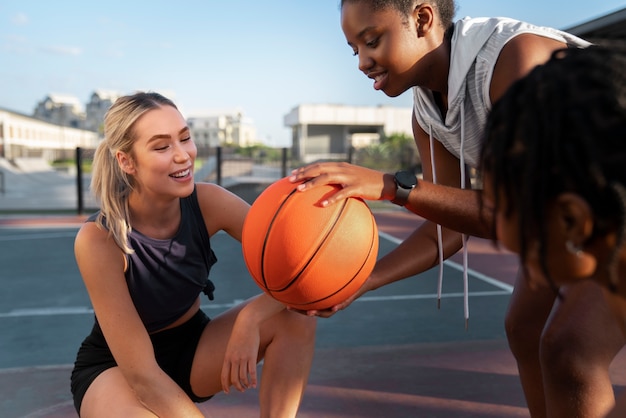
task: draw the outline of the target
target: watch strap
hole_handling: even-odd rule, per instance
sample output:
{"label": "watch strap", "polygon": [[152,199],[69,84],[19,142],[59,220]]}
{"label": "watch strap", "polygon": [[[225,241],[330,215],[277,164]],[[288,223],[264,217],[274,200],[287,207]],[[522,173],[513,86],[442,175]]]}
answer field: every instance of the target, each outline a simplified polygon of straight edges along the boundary
{"label": "watch strap", "polygon": [[394,198],[390,201],[395,204],[400,206],[404,206],[407,204],[409,195],[412,189],[406,189],[401,187],[396,184],[396,193]]}

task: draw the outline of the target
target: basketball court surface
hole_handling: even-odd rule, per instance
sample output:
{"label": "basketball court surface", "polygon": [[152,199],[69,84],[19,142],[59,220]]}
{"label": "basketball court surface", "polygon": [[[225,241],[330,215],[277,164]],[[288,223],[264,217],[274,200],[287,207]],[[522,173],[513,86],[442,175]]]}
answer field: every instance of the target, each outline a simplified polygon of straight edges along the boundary
{"label": "basketball court surface", "polygon": [[[437,306],[437,268],[369,293],[331,318],[319,320],[316,352],[309,382],[298,416],[303,418],[378,417],[390,418],[439,417],[528,417],[515,363],[506,343],[503,322],[517,268],[516,257],[496,249],[490,242],[472,238],[469,242],[470,326],[465,330],[462,274],[459,254],[444,264],[443,291],[439,310]],[[75,417],[69,391],[69,375],[77,348],[93,324],[93,314],[73,257],[73,238],[84,217],[0,217],[0,375],[0,416],[4,418],[31,417]],[[204,300],[203,309],[211,316],[260,291],[245,270],[239,244],[224,234],[218,234],[211,240],[218,260],[210,275],[217,288],[215,301]],[[243,393],[220,394],[200,406],[206,417],[227,418],[258,417],[256,389]],[[398,209],[375,211],[380,233],[380,255],[390,251],[422,221],[414,215]],[[611,370],[617,391],[626,385],[626,355],[619,354]]]}

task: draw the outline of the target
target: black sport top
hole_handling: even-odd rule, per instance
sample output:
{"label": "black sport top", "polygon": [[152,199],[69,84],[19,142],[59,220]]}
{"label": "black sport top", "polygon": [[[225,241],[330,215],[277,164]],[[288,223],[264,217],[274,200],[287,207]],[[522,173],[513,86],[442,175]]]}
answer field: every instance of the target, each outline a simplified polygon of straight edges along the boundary
{"label": "black sport top", "polygon": [[[211,267],[218,261],[210,245],[210,240],[197,199],[196,189],[189,197],[180,200],[181,218],[179,229],[173,238],[164,240],[151,238],[133,229],[129,235],[129,245],[135,252],[127,255],[128,266],[125,275],[130,294],[138,313],[148,332],[153,332],[172,324],[190,308],[203,290],[212,299],[213,284],[208,278]],[[97,213],[90,217],[87,221],[95,221]]]}

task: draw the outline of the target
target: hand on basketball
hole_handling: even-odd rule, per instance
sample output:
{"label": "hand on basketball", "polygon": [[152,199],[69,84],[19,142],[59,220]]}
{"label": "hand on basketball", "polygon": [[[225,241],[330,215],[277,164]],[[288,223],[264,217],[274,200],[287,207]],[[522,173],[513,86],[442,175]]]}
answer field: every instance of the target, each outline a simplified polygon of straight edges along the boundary
{"label": "hand on basketball", "polygon": [[328,309],[320,310],[310,310],[304,311],[288,308],[290,310],[309,316],[317,316],[323,318],[329,318],[338,312],[348,308],[349,305],[365,293],[371,289],[368,285],[368,279],[366,279],[362,286],[353,294],[345,300],[339,304],[335,305]]}
{"label": "hand on basketball", "polygon": [[[341,185],[341,189],[320,203],[324,206],[331,205],[349,197],[358,197],[369,200],[376,200],[391,199],[395,194],[395,187],[392,183],[386,185],[384,173],[374,170],[342,162],[338,163],[327,162],[325,163],[315,163],[293,170],[289,179],[292,182],[306,181],[298,186],[298,190],[305,191],[318,186],[329,184]],[[394,180],[390,177],[391,182]]]}
{"label": "hand on basketball", "polygon": [[312,310],[306,311],[306,315],[311,316],[317,316],[323,318],[329,318],[338,312],[345,309],[357,298],[356,295],[353,295],[343,302],[332,307],[328,309],[322,310]]}

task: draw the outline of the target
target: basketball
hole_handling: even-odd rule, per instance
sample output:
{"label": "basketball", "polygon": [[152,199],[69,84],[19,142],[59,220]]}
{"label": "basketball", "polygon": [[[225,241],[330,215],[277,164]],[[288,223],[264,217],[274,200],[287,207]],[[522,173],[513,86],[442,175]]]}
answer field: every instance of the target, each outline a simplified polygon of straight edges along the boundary
{"label": "basketball", "polygon": [[245,262],[250,274],[262,290],[287,306],[300,310],[321,310],[329,308],[344,301],[358,290],[374,268],[378,252],[378,232],[374,217],[363,199],[350,198],[326,207],[321,206],[321,201],[336,191],[339,186],[326,185],[302,192],[296,190],[297,185],[284,178],[267,187],[254,201],[244,222],[242,234],[242,249]]}

